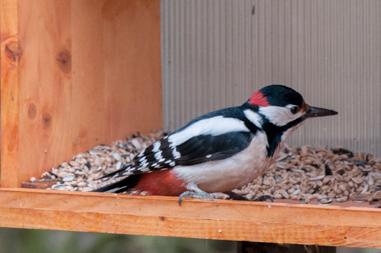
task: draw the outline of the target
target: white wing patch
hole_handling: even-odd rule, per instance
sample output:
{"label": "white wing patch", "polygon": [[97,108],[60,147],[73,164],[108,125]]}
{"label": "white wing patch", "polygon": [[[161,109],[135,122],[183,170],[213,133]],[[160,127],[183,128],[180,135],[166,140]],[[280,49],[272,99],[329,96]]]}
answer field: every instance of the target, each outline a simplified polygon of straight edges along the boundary
{"label": "white wing patch", "polygon": [[182,156],[181,155],[177,150],[176,148],[173,144],[169,146],[172,148],[172,154],[174,159],[178,159]]}
{"label": "white wing patch", "polygon": [[180,131],[169,136],[169,141],[172,147],[179,145],[185,142],[191,138],[195,136],[204,135],[211,135],[215,136],[231,132],[239,131],[244,132],[249,132],[250,130],[245,126],[244,122],[238,119],[231,118],[227,118],[222,116],[217,116],[215,117],[209,118],[198,121],[192,124],[186,128]]}
{"label": "white wing patch", "polygon": [[244,110],[244,113],[247,119],[251,122],[257,127],[260,129],[262,128],[262,124],[263,122],[262,117],[258,114],[252,111],[252,110],[246,109],[248,110]]}
{"label": "white wing patch", "polygon": [[161,144],[161,142],[160,141],[156,141],[153,145],[153,147],[152,151],[155,152],[159,151]]}
{"label": "white wing patch", "polygon": [[155,159],[159,162],[162,162],[164,159],[162,155],[162,151],[160,149],[161,143],[162,142],[158,141],[153,144],[153,148],[152,150],[154,154]]}

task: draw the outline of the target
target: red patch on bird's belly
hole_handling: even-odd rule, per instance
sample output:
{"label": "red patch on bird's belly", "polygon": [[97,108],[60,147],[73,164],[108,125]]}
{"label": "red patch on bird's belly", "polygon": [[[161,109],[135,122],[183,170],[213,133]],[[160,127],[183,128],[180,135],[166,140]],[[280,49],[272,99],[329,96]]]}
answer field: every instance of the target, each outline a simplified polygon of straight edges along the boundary
{"label": "red patch on bird's belly", "polygon": [[176,177],[174,173],[170,170],[163,170],[160,171],[144,174],[141,177],[138,183],[135,185],[134,190],[140,191],[144,191],[151,195],[177,196],[186,190],[184,181]]}
{"label": "red patch on bird's belly", "polygon": [[260,106],[268,106],[269,104],[269,103],[266,98],[261,91],[257,91],[250,97],[249,102],[250,104]]}

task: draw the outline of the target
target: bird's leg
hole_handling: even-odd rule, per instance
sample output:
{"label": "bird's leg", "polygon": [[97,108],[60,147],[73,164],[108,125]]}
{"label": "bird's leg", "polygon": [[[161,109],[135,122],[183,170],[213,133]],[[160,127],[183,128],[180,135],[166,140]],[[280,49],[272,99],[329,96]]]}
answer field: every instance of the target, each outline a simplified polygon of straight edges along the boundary
{"label": "bird's leg", "polygon": [[209,193],[206,192],[202,190],[194,183],[190,183],[186,185],[186,188],[188,190],[184,192],[179,195],[178,201],[179,205],[181,205],[184,198],[189,198],[208,199],[212,199],[212,198]]}
{"label": "bird's leg", "polygon": [[179,205],[181,205],[184,198],[188,198],[205,199],[211,200],[216,199],[225,199],[229,197],[227,194],[219,192],[212,193],[208,193],[202,190],[194,183],[190,183],[186,185],[186,188],[188,190],[179,195],[178,201]]}

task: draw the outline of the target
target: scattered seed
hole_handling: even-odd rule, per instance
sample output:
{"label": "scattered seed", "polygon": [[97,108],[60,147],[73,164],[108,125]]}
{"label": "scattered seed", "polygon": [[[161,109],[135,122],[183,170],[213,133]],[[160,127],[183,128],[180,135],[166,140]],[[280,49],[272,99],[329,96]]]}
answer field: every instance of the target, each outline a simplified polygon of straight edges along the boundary
{"label": "scattered seed", "polygon": [[[372,154],[354,153],[349,150],[341,148],[333,149],[316,148],[308,146],[294,148],[284,145],[283,149],[278,154],[278,158],[273,159],[277,161],[267,169],[263,176],[259,177],[249,184],[234,192],[250,200],[258,199],[258,196],[268,196],[272,198],[299,200],[308,203],[314,200],[327,205],[332,202],[343,202],[348,200],[363,201],[374,201],[381,200],[381,161],[376,159]],[[68,161],[44,173],[40,179],[30,178],[31,182],[54,180],[59,182],[49,188],[57,190],[78,191],[90,191],[102,185],[112,183],[115,179],[104,182],[98,179],[104,175],[119,169],[125,164],[130,162],[139,152],[159,138],[163,136],[163,132],[156,132],[145,136],[136,134],[126,139],[117,141],[109,145],[99,145],[86,152],[78,154]],[[144,192],[128,192],[134,194],[148,194]]]}
{"label": "scattered seed", "polygon": [[73,175],[68,175],[66,176],[65,176],[61,179],[65,182],[69,182],[74,180],[75,178],[75,176]]}
{"label": "scattered seed", "polygon": [[106,174],[121,168],[123,164],[130,162],[136,154],[162,136],[162,132],[156,132],[145,136],[138,134],[126,139],[117,141],[108,146],[106,145],[98,145],[86,152],[75,155],[70,161],[65,162],[58,166],[53,168],[49,172],[45,172],[40,179],[32,178],[29,180],[32,182],[36,182],[46,180],[55,180],[59,182],[49,188],[56,190],[77,191],[90,191],[100,186],[100,184],[109,183],[113,181],[105,182],[100,182],[99,178]]}
{"label": "scattered seed", "polygon": [[[307,146],[292,148],[286,146],[278,155],[283,158],[268,169],[262,177],[234,192],[245,196],[249,199],[254,199],[250,196],[256,196],[261,195],[265,192],[269,195],[275,198],[290,199],[302,201],[308,203],[315,199],[321,203],[342,202],[349,200],[364,201],[381,199],[381,191],[375,195],[373,194],[381,189],[381,161],[374,158],[374,156],[369,154],[357,153],[341,148],[337,149],[330,149],[316,148]],[[282,189],[286,189],[289,196],[285,196],[280,193]],[[276,184],[269,183],[275,179]]]}

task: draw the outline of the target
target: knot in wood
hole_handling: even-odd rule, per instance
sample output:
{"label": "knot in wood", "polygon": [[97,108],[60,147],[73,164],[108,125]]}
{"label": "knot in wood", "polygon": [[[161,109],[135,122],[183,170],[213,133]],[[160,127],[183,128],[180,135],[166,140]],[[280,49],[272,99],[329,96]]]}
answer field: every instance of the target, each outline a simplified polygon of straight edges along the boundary
{"label": "knot in wood", "polygon": [[44,128],[49,128],[51,124],[52,118],[52,116],[48,113],[43,113],[42,117],[42,121]]}
{"label": "knot in wood", "polygon": [[5,44],[5,49],[4,49],[6,57],[12,61],[10,62],[18,62],[22,55],[22,50],[18,43],[15,41],[11,41]]}
{"label": "knot in wood", "polygon": [[61,70],[65,73],[70,73],[71,69],[71,52],[66,49],[62,49],[57,55],[56,59]]}
{"label": "knot in wood", "polygon": [[36,117],[37,111],[36,105],[34,103],[30,103],[28,107],[28,117],[32,120]]}

